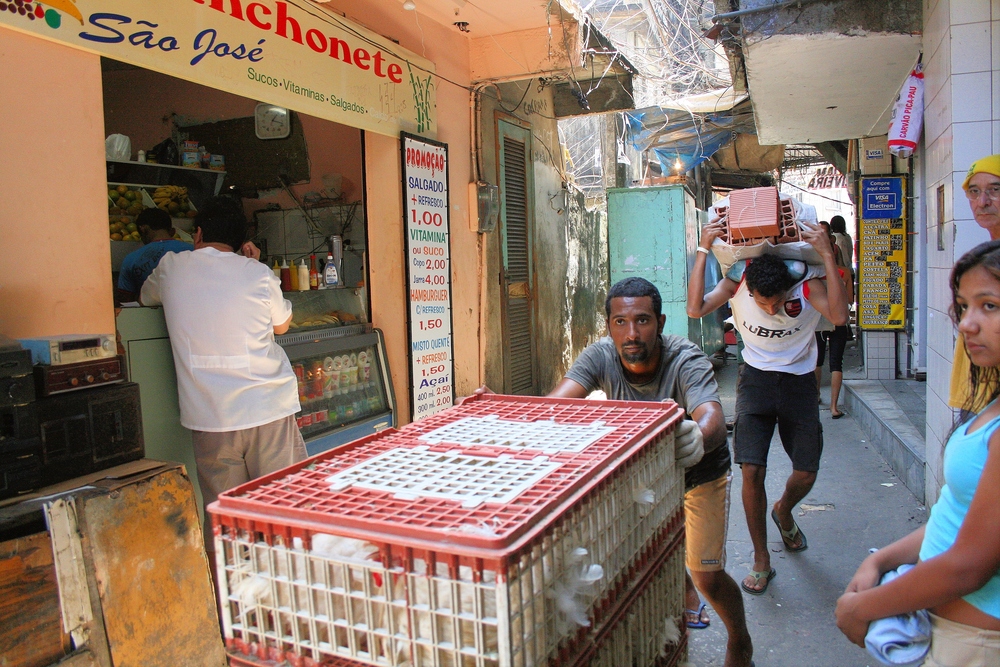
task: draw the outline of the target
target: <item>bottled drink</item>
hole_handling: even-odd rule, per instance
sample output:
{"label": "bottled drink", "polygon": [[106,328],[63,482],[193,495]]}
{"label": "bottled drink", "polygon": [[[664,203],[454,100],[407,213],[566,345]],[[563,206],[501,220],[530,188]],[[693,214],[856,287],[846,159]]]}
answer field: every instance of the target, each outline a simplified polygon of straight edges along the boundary
{"label": "bottled drink", "polygon": [[315,254],[311,254],[310,257],[309,282],[309,289],[314,290],[319,290],[319,274],[316,265],[316,258]]}

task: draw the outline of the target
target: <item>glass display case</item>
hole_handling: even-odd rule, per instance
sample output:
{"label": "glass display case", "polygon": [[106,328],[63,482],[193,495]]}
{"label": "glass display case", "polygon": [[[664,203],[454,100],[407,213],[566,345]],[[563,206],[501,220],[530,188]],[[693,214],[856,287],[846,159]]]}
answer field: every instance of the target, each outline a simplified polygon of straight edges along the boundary
{"label": "glass display case", "polygon": [[367,325],[357,325],[359,332],[347,332],[355,327],[334,327],[307,333],[286,334],[275,338],[287,354],[298,381],[299,398],[302,409],[296,417],[310,455],[320,452],[395,425],[395,406],[382,332]]}
{"label": "glass display case", "polygon": [[288,356],[298,380],[301,411],[296,417],[310,455],[338,446],[396,424],[394,398],[382,333],[370,326],[367,308],[365,288],[338,288],[283,293],[293,305],[293,319],[288,332],[275,338]]}
{"label": "glass display case", "polygon": [[366,299],[366,290],[362,288],[335,288],[331,289],[284,292],[283,296],[292,303],[293,317],[288,333],[292,334],[308,332],[330,328],[348,328],[343,335],[361,331],[358,326],[369,322]]}

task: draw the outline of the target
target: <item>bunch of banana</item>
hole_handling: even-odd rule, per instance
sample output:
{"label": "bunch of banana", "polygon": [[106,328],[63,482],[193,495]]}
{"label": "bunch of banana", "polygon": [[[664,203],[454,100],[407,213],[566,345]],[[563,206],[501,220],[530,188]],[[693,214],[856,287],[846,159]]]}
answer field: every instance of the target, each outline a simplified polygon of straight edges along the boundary
{"label": "bunch of banana", "polygon": [[157,187],[153,194],[153,200],[156,206],[176,217],[181,217],[186,216],[192,213],[188,196],[188,191],[186,187],[169,185]]}

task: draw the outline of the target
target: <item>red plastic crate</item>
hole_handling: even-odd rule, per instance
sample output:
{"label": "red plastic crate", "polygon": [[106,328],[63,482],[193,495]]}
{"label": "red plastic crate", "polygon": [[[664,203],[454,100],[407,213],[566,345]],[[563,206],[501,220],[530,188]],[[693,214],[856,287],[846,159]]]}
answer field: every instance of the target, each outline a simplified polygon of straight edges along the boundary
{"label": "red plastic crate", "polygon": [[[610,613],[611,604],[662,544],[680,534],[683,473],[674,466],[672,430],[683,414],[676,405],[486,395],[403,428],[377,434],[227,492],[209,507],[215,529],[223,624],[230,643],[253,648],[256,655],[321,661],[337,655],[375,665],[541,665],[580,633],[556,611],[560,590],[571,590],[577,615],[586,614],[594,623]],[[398,497],[391,490],[349,487],[330,492],[325,479],[350,473],[385,455],[399,452],[448,460],[464,458],[557,466],[508,503],[465,506],[457,500]],[[472,419],[501,427],[489,417],[497,417],[516,429],[540,427],[542,435],[603,422],[611,431],[580,451],[509,449],[488,432],[474,443],[435,442],[434,433]],[[319,537],[330,543],[329,534],[344,542],[363,541],[371,552],[352,558],[316,551]],[[259,587],[266,599],[245,598],[247,588]],[[597,565],[603,576],[592,578]]]}
{"label": "red plastic crate", "polygon": [[[550,667],[619,667],[626,665],[637,667],[674,667],[686,659],[688,636],[683,617],[685,583],[684,534],[681,530],[661,545],[634,574],[634,580],[611,600],[600,622],[592,628],[579,630],[572,640],[563,642],[558,653],[545,663]],[[366,663],[339,657],[328,657],[318,661],[306,657],[288,656],[272,648],[235,640],[227,640],[227,651],[231,667],[279,667],[290,664],[294,667],[363,667]]]}
{"label": "red plastic crate", "polygon": [[[212,516],[240,518],[241,513],[285,519],[296,536],[307,538],[308,531],[336,526],[342,535],[361,539],[399,537],[400,543],[419,548],[447,541],[462,553],[476,557],[502,559],[503,552],[517,548],[518,541],[539,531],[538,520],[610,476],[619,464],[635,456],[656,439],[671,432],[684,413],[674,402],[662,403],[514,397],[490,394],[473,399],[397,430],[388,429],[224,492],[209,509]],[[326,478],[395,449],[421,447],[443,454],[457,450],[453,443],[429,444],[419,440],[419,436],[466,417],[490,417],[498,414],[502,420],[529,422],[555,420],[559,424],[588,425],[599,421],[616,430],[581,452],[546,453],[559,468],[504,506],[484,505],[467,509],[455,501],[400,498],[393,493],[352,488],[330,493]],[[502,447],[460,447],[462,455],[485,457],[505,456],[528,462],[539,457],[536,450],[511,451]],[[486,525],[492,534],[467,529]]]}
{"label": "red plastic crate", "polygon": [[618,609],[581,644],[584,648],[575,659],[551,664],[578,667],[620,667],[627,665],[646,667],[673,667],[686,660],[688,635],[683,616],[686,575],[683,538],[682,534],[671,544],[645,569],[636,585],[620,600]]}

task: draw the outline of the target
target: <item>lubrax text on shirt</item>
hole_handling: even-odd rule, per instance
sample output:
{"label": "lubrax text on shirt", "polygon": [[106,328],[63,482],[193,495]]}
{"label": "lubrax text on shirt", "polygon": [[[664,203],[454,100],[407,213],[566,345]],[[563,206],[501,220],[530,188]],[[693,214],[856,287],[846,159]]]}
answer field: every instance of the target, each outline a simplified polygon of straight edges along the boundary
{"label": "lubrax text on shirt", "polygon": [[795,333],[801,330],[801,327],[797,327],[787,330],[780,330],[771,329],[761,326],[754,326],[749,324],[744,321],[744,325],[749,332],[759,337],[768,338],[781,338],[793,335]]}

